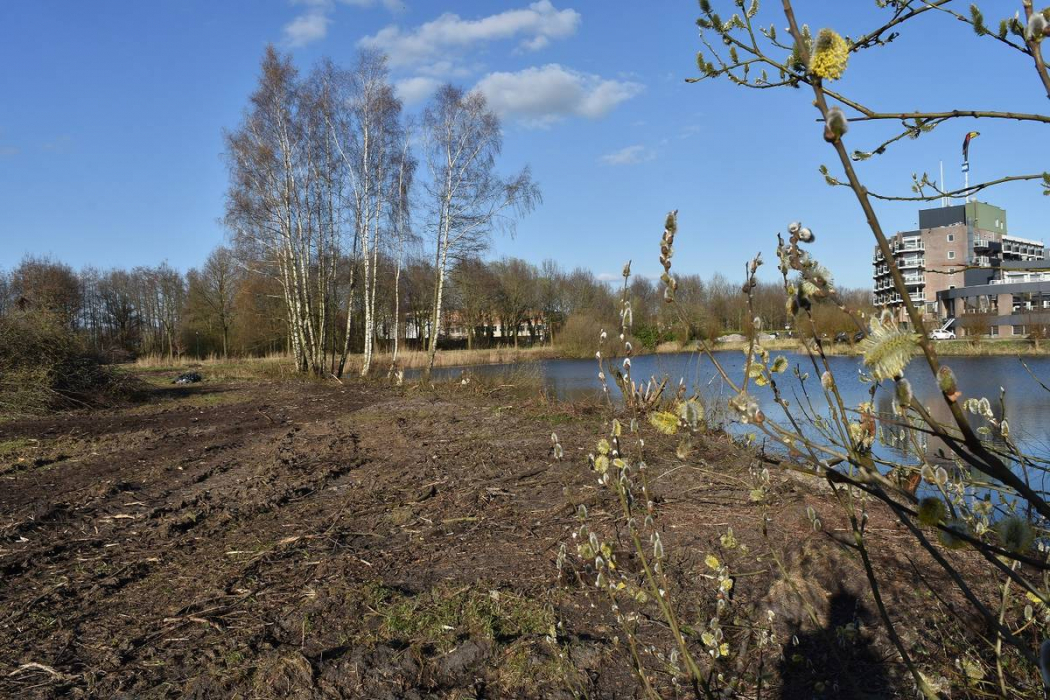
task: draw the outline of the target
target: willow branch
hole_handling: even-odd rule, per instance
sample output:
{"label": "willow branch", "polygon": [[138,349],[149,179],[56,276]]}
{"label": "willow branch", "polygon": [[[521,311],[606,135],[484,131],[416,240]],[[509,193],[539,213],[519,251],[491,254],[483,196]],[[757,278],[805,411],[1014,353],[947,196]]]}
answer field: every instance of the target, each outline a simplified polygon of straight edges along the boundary
{"label": "willow branch", "polygon": [[850,122],[856,122],[882,120],[899,120],[914,119],[929,120],[933,119],[944,120],[958,118],[974,118],[1001,119],[1023,121],[1033,121],[1043,123],[1050,123],[1050,116],[1041,114],[988,110],[955,110],[936,112],[877,112],[867,108],[834,92],[824,88],[826,94],[836,100],[859,111],[864,116],[848,118]]}
{"label": "willow branch", "polygon": [[[1040,78],[1047,93],[1048,98],[1050,98],[1050,75],[1047,71],[1042,54],[1040,42],[1028,37],[1028,33],[1026,30],[1025,37],[1025,41],[1032,56],[1036,70]],[[1022,0],[1025,13],[1026,22],[1029,20],[1033,12],[1033,5],[1032,0]]]}
{"label": "willow branch", "polygon": [[936,9],[949,15],[964,23],[973,27],[979,36],[989,36],[1009,47],[1026,54],[1030,53],[1026,47],[1015,43],[1006,37],[991,32],[986,29],[983,31],[979,30],[977,26],[972,19],[968,18],[964,15],[948,8],[940,7],[941,3],[932,3],[930,9]]}
{"label": "willow branch", "polygon": [[[859,204],[886,260],[896,289],[902,294],[905,309],[914,329],[918,332],[919,344],[932,373],[936,378],[941,366],[925,328],[922,317],[907,293],[907,287],[902,274],[894,259],[890,245],[869,199],[866,188],[861,184],[841,139],[836,139],[832,144],[838,156]],[[1050,505],[1031,490],[996,456],[989,453],[970,425],[957,402],[942,391],[942,396],[959,429],[968,452],[982,464],[978,467],[986,474],[998,480],[1018,492],[1024,498],[1030,500],[1034,508],[1044,517],[1050,519]],[[804,63],[809,64],[808,48],[804,44],[791,4],[790,0],[782,0],[784,11],[789,23],[791,32],[800,47]],[[825,120],[829,108],[826,101],[821,79],[815,76],[810,79],[814,94],[816,106]]]}
{"label": "willow branch", "polygon": [[931,3],[925,3],[924,7],[902,14],[903,7],[898,9],[893,19],[874,31],[861,37],[854,41],[849,50],[854,52],[886,43],[881,39],[881,35],[892,28],[917,16],[929,10],[938,8],[942,5],[948,4],[952,0],[937,0]]}
{"label": "willow branch", "polygon": [[[883,195],[867,190],[868,195],[879,200],[890,201],[932,201],[946,196],[952,198],[964,198],[987,188],[1006,183],[1020,181],[1043,180],[1047,177],[1047,173],[1009,176],[959,189],[948,191],[942,191],[937,187],[929,185],[936,193],[932,195],[900,196]],[[841,183],[843,187],[848,185]]]}

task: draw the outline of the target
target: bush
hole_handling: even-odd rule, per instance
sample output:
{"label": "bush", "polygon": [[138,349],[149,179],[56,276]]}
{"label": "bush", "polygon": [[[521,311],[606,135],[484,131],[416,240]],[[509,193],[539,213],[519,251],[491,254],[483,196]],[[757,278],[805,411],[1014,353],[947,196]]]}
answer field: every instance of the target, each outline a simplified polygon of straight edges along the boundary
{"label": "bush", "polygon": [[650,350],[655,350],[661,341],[665,339],[664,336],[656,326],[638,326],[633,329],[633,334],[637,339],[643,348]]}
{"label": "bush", "polygon": [[586,315],[574,315],[569,317],[563,329],[556,339],[556,344],[560,354],[569,357],[592,357],[598,349],[600,335],[603,328],[611,333],[616,324],[605,326],[599,321]]}
{"label": "bush", "polygon": [[101,404],[110,398],[131,392],[134,387],[130,380],[123,380],[103,367],[98,358],[87,351],[76,334],[50,314],[39,312],[27,312],[0,318],[0,415],[13,416],[35,414],[57,409]]}

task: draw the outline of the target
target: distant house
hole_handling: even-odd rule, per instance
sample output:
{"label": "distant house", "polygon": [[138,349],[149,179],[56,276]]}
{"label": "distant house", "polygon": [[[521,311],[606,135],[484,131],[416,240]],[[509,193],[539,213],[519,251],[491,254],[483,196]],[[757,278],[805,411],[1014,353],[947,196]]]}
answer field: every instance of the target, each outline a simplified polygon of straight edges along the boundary
{"label": "distant house", "polygon": [[[504,344],[513,342],[516,333],[519,342],[525,340],[543,342],[548,339],[548,325],[542,313],[534,312],[516,329],[504,328],[500,319],[493,319],[475,326],[475,338],[493,340]],[[468,336],[468,329],[462,314],[454,310],[442,314],[442,327],[440,331],[440,337],[464,341]],[[410,312],[406,317],[404,328],[405,338],[409,340],[421,340],[429,336],[430,317],[417,318]],[[384,337],[389,337],[390,329],[384,329]]]}

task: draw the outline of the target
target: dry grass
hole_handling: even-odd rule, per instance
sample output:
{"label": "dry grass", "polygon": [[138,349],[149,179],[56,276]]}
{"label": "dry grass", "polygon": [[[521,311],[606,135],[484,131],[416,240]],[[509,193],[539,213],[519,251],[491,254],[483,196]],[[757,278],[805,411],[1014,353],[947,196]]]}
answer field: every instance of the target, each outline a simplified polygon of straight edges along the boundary
{"label": "dry grass", "polygon": [[667,341],[665,342],[659,343],[655,349],[655,353],[659,354],[692,351],[696,350],[697,344],[693,342],[683,344],[677,341]]}
{"label": "dry grass", "polygon": [[[499,364],[510,364],[557,358],[559,355],[556,348],[548,346],[523,348],[504,347],[488,349],[438,351],[435,360],[435,367],[451,367]],[[426,351],[409,351],[398,353],[398,365],[407,370],[423,369],[427,366],[428,358]],[[374,355],[372,365],[375,372],[386,372],[390,366],[391,356],[387,353]],[[361,355],[352,355],[348,361],[347,373],[359,373],[362,360]]]}
{"label": "dry grass", "polygon": [[974,340],[963,338],[961,339],[935,342],[935,347],[939,355],[990,356],[1045,355],[1050,354],[1050,342],[1042,341],[1037,345],[1028,339],[986,339]]}
{"label": "dry grass", "polygon": [[274,354],[263,357],[249,358],[227,358],[213,357],[202,360],[184,357],[174,358],[159,356],[148,356],[140,358],[131,366],[136,374],[148,378],[152,383],[164,385],[168,384],[174,377],[170,375],[192,369],[199,371],[208,381],[239,381],[259,379],[288,379],[301,376],[296,372],[289,356],[282,354]]}
{"label": "dry grass", "polygon": [[[139,358],[132,366],[134,370],[149,375],[169,374],[193,369],[201,371],[209,380],[237,380],[261,378],[279,379],[296,376],[291,358],[288,354],[279,353],[257,358],[223,358],[216,356],[200,359],[186,357],[146,356]],[[545,347],[518,348],[508,347],[488,349],[439,351],[435,359],[435,367],[454,367],[499,364],[515,364],[558,357],[556,349]],[[426,367],[428,359],[426,351],[399,352],[398,360],[399,366],[407,370],[418,370]],[[391,359],[390,353],[374,354],[371,374],[380,376],[389,370]],[[344,373],[347,376],[357,376],[362,366],[362,355],[350,355]]]}
{"label": "dry grass", "polygon": [[289,361],[289,356],[284,353],[276,353],[261,357],[234,357],[224,358],[220,355],[214,354],[210,355],[205,358],[196,358],[188,356],[171,357],[164,355],[148,355],[139,357],[133,364],[136,369],[153,369],[157,368],[170,369],[230,364],[261,363],[281,361]]}

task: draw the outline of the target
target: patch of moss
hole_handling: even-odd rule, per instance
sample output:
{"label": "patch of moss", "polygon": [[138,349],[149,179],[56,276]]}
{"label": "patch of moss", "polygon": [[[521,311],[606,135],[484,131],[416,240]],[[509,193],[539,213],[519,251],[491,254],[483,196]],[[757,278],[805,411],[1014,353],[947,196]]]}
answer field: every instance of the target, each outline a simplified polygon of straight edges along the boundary
{"label": "patch of moss", "polygon": [[0,441],[0,458],[2,458],[35,445],[37,441],[26,438],[15,438],[10,440]]}
{"label": "patch of moss", "polygon": [[409,645],[430,645],[442,650],[452,649],[459,639],[469,637],[506,642],[528,635],[554,635],[556,620],[551,607],[509,591],[492,591],[469,587],[454,590],[440,587],[415,596],[394,595],[376,608],[382,619],[379,635],[388,640],[399,640]]}
{"label": "patch of moss", "polygon": [[512,643],[501,656],[496,675],[496,682],[501,691],[509,697],[520,696],[545,686],[571,689],[577,697],[582,696],[575,692],[584,682],[580,671],[574,667],[561,647],[549,645],[542,641],[521,639]]}

